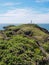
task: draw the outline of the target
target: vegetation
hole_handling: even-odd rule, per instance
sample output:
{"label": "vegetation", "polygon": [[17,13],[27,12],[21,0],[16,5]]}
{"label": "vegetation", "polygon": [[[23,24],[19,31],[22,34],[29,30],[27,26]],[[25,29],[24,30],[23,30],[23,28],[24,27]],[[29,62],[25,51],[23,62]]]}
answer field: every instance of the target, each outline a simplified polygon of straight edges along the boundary
{"label": "vegetation", "polygon": [[0,31],[0,65],[49,65],[49,32],[45,29],[41,28],[37,25],[33,24],[25,24],[17,26],[11,25],[13,26],[9,25],[11,26],[4,27],[4,30]]}

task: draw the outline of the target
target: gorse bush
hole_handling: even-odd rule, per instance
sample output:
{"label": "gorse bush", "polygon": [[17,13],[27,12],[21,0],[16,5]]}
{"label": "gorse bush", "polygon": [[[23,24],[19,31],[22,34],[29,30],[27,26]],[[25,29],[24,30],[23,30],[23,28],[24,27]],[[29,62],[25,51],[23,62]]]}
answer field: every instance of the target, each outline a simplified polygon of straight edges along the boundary
{"label": "gorse bush", "polygon": [[[17,65],[22,64],[20,65],[25,65],[29,63],[29,65],[31,64],[32,65],[32,60],[33,62],[32,58],[33,59],[36,52],[34,49],[36,47],[37,47],[35,43],[35,41],[25,37],[19,35],[15,35],[17,36],[13,36],[10,40],[5,41],[7,40],[4,40],[0,41],[0,61],[2,62],[1,65],[2,65],[2,63],[6,65]],[[40,54],[39,48],[37,50],[39,55],[39,52]]]}
{"label": "gorse bush", "polygon": [[[45,49],[45,51],[49,53],[49,43],[47,42],[42,41],[45,39],[42,40],[41,38],[45,36],[45,38],[48,34],[45,33],[38,28],[37,29],[36,25],[33,25],[29,24],[31,25],[26,24],[28,25],[23,25],[16,27],[18,26],[10,26],[10,28],[8,27],[4,28],[7,30],[4,30],[3,38],[5,39],[0,39],[0,65],[37,65],[35,64],[42,65],[49,65],[47,64],[48,62],[47,61],[43,62],[43,59],[45,56],[42,52],[39,47],[36,43],[36,40],[40,41],[38,40],[40,39],[41,44],[42,42],[44,43],[40,45]],[[39,31],[39,32],[36,31],[40,30]],[[20,33],[21,31],[21,35]]]}

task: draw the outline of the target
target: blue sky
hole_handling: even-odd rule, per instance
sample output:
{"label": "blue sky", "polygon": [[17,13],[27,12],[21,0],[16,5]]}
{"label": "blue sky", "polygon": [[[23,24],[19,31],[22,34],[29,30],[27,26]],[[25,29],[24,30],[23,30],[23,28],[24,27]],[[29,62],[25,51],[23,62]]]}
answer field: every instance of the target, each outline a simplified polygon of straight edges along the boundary
{"label": "blue sky", "polygon": [[49,0],[0,0],[0,23],[30,23],[31,19],[33,23],[49,23]]}

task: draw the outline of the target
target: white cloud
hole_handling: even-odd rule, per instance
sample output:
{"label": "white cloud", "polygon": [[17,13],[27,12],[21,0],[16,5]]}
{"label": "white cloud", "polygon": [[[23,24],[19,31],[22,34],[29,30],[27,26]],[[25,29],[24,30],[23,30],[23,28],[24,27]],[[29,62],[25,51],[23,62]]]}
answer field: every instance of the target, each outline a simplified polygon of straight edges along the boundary
{"label": "white cloud", "polygon": [[15,3],[9,2],[5,3],[0,3],[0,6],[11,6],[23,4],[20,2]]}
{"label": "white cloud", "polygon": [[49,0],[34,0],[38,3],[45,2],[49,2]]}
{"label": "white cloud", "polygon": [[31,9],[25,8],[24,10],[23,8],[21,9],[10,10],[6,13],[2,14],[0,14],[0,24],[3,23],[30,23],[31,19],[33,23],[49,23],[49,12],[47,13],[43,13],[45,14],[41,13],[43,14],[38,13],[35,11]]}

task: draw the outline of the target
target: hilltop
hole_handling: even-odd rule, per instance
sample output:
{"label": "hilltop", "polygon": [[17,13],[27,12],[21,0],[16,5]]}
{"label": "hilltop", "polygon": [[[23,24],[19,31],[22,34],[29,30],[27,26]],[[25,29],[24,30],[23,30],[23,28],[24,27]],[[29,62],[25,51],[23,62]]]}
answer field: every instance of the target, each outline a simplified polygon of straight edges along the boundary
{"label": "hilltop", "polygon": [[46,65],[44,64],[48,65],[49,61],[48,62],[49,57],[48,59],[49,55],[49,34],[48,30],[45,29],[40,27],[36,24],[21,24],[23,25],[14,26],[16,25],[11,25],[4,27],[4,30],[0,30],[0,65],[37,65],[35,64],[42,65]]}
{"label": "hilltop", "polygon": [[49,33],[48,30],[45,29],[38,26],[39,25],[33,24],[22,24],[24,25],[13,26],[15,25],[10,25],[6,27],[4,27],[4,31],[0,31],[0,34],[1,38],[12,37],[10,36],[17,35],[28,36],[36,39],[40,41],[44,41],[45,39],[49,37]]}

